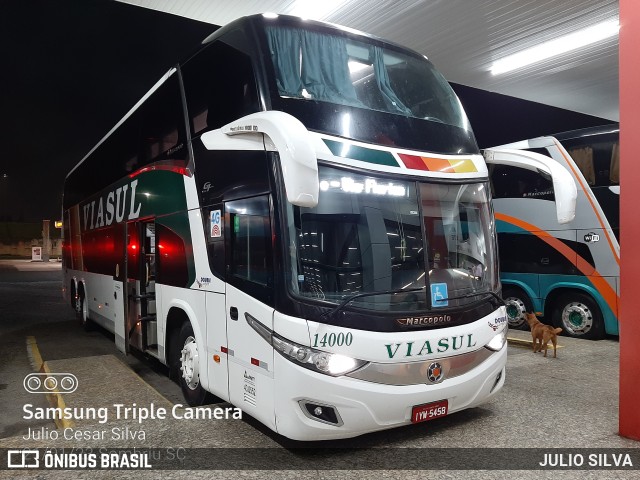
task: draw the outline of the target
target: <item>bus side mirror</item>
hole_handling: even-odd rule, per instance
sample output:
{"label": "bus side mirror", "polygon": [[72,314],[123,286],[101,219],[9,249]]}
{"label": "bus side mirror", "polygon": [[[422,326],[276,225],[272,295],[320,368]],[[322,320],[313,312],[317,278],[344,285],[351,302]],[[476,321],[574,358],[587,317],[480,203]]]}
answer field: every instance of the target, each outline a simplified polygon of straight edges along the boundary
{"label": "bus side mirror", "polygon": [[[271,151],[275,151],[279,154],[287,199],[291,204],[302,207],[315,207],[318,202],[319,191],[318,168],[317,159],[312,137],[304,125],[296,118],[283,112],[275,111],[268,111],[254,113],[241,118],[224,126],[220,129],[207,132],[200,137],[207,150],[226,149],[234,150],[251,149],[255,150],[259,145]],[[255,138],[256,134],[260,134],[260,141],[258,145]],[[262,134],[265,136],[263,144]]]}
{"label": "bus side mirror", "polygon": [[537,153],[523,150],[507,149],[499,148],[483,150],[486,164],[510,165],[534,171],[545,176],[550,176],[553,183],[557,218],[558,223],[563,224],[571,222],[575,217],[577,194],[577,188],[574,179],[567,169],[551,158]]}

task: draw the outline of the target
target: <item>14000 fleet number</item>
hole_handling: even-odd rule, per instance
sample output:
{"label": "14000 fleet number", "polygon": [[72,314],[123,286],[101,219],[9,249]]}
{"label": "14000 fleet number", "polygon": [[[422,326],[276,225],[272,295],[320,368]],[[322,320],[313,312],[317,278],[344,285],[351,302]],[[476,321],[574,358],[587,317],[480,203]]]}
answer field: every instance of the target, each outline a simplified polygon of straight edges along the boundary
{"label": "14000 fleet number", "polygon": [[335,333],[325,333],[321,338],[319,334],[314,334],[314,340],[313,347],[323,347],[344,346],[342,345],[350,346],[353,340],[353,336],[351,332],[343,333],[341,332],[337,334]]}

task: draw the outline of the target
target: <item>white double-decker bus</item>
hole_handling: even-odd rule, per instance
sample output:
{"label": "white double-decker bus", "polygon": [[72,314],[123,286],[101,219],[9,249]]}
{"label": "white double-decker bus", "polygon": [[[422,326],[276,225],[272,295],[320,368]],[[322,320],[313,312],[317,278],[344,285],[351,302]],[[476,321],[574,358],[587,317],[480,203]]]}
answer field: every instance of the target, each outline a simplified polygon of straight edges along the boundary
{"label": "white double-decker bus", "polygon": [[[461,105],[448,84],[424,56],[376,38],[326,24],[284,16],[258,15],[243,18],[215,31],[191,58],[171,69],[67,176],[64,194],[64,268],[66,297],[85,326],[94,322],[113,332],[118,349],[139,349],[167,364],[191,405],[206,403],[210,393],[235,405],[283,436],[301,440],[342,438],[436,418],[485,402],[499,391],[505,380],[507,316],[500,297],[495,231],[486,166]],[[492,163],[524,164],[558,178],[557,195],[563,196],[562,174],[551,160],[531,164],[526,152],[489,152]],[[558,209],[571,210],[571,201],[557,201]]]}

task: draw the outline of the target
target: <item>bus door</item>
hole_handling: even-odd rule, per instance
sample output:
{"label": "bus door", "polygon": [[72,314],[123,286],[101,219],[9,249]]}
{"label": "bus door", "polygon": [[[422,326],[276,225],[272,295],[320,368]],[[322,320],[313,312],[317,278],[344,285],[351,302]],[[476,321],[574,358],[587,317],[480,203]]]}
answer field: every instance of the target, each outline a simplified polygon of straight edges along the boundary
{"label": "bus door", "polygon": [[269,195],[254,197],[226,202],[224,207],[225,215],[225,234],[227,267],[226,310],[230,402],[246,411],[275,429],[273,373],[273,350],[269,340],[259,334],[260,329],[273,330],[273,263]]}
{"label": "bus door", "polygon": [[157,348],[157,329],[155,283],[156,249],[154,221],[146,221],[131,222],[127,224],[127,291],[128,295],[126,321],[126,331],[129,344],[139,350],[154,352]]}

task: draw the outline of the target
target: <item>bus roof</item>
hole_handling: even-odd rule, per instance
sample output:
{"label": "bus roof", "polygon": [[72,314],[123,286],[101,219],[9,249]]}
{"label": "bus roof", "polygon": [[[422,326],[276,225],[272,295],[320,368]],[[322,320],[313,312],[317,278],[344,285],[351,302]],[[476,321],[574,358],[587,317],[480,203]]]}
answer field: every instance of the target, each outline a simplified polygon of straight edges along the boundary
{"label": "bus roof", "polygon": [[591,136],[598,135],[615,133],[619,133],[619,123],[611,123],[613,124],[601,125],[603,126],[589,127],[580,129],[557,133],[558,134],[548,135],[555,137],[558,141],[568,140]]}

